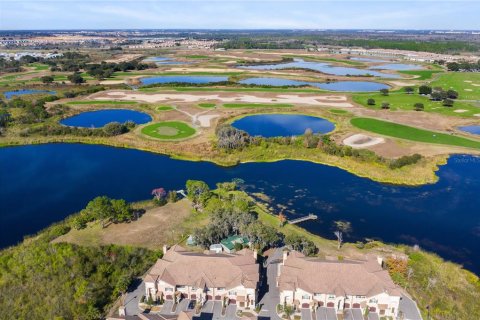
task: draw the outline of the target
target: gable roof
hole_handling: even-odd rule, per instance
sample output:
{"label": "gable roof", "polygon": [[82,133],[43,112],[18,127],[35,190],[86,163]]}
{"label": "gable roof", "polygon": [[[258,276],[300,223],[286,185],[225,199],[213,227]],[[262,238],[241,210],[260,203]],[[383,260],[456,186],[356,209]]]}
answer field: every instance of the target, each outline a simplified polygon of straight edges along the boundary
{"label": "gable roof", "polygon": [[366,261],[329,261],[316,258],[308,258],[297,252],[292,252],[286,259],[281,269],[281,273],[279,277],[279,286],[280,290],[295,290],[299,288],[310,293],[333,294],[337,296],[352,295],[373,296],[382,293],[386,293],[392,296],[400,296],[402,292],[400,288],[393,283],[387,271],[382,269],[375,259],[371,257]]}
{"label": "gable roof", "polygon": [[223,287],[227,289],[236,287],[242,285],[246,287],[255,289],[259,280],[259,266],[253,256],[253,251],[246,249],[241,250],[234,254],[220,254],[208,253],[210,254],[190,252],[179,246],[174,246],[166,252],[163,258],[158,260],[148,273],[145,279],[146,282],[163,281],[171,285],[187,285],[197,287],[207,287],[214,288]]}

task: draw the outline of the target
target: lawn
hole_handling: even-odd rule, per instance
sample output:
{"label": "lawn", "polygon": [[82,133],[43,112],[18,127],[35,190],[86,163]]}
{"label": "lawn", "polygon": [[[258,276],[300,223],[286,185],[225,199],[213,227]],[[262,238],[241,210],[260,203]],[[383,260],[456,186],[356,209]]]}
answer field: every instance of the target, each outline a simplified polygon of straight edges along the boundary
{"label": "lawn", "polygon": [[214,103],[199,103],[198,106],[202,108],[215,108],[216,104]]}
{"label": "lawn", "polygon": [[414,141],[439,144],[456,146],[480,149],[480,141],[476,141],[457,136],[426,130],[376,119],[368,118],[351,118],[351,124],[356,127],[364,130],[387,136],[403,139]]}
{"label": "lawn", "polygon": [[35,68],[35,71],[42,71],[47,70],[51,67],[49,65],[38,63],[33,63],[28,66]]}
{"label": "lawn", "polygon": [[188,125],[187,123],[178,121],[168,121],[164,122],[161,122],[149,125],[145,127],[140,131],[144,134],[150,137],[166,140],[174,140],[186,138],[191,136],[195,134],[196,130]]}
{"label": "lawn", "polygon": [[291,104],[274,104],[254,103],[227,103],[222,105],[224,106],[222,107],[229,108],[286,108],[293,107],[293,105]]}
{"label": "lawn", "polygon": [[424,80],[431,79],[433,74],[439,73],[443,72],[439,70],[404,70],[402,71],[397,71],[400,73],[408,75],[417,76],[419,76],[414,80]]}
{"label": "lawn", "polygon": [[129,105],[138,103],[135,101],[123,101],[105,100],[82,100],[78,101],[73,101],[67,102],[67,104],[74,105],[102,105],[106,104],[123,105]]}
{"label": "lawn", "polygon": [[[431,101],[428,97],[419,95],[418,93],[412,94],[407,94],[402,91],[398,91],[394,92],[390,92],[388,96],[384,96],[380,93],[366,93],[354,94],[352,97],[354,101],[368,108],[380,109],[382,102],[386,102],[390,103],[390,110],[394,111],[397,110],[405,110],[414,111],[414,103],[424,103],[424,112],[434,112],[452,116],[470,117],[476,114],[480,113],[480,109],[479,109],[464,101],[455,101],[453,107],[447,107],[443,106],[441,101]],[[376,103],[374,106],[367,105],[367,100],[372,97]],[[467,110],[464,112],[455,112],[455,110]]]}
{"label": "lawn", "polygon": [[459,99],[466,100],[480,100],[480,73],[466,72],[449,72],[439,76],[438,79],[431,82],[432,87],[441,87],[445,90],[452,89],[458,91],[459,95]]}
{"label": "lawn", "polygon": [[341,115],[350,113],[348,111],[341,109],[331,109],[328,111],[334,114],[339,114]]}
{"label": "lawn", "polygon": [[160,111],[167,111],[175,109],[171,106],[165,105],[161,105],[157,107],[157,110]]}

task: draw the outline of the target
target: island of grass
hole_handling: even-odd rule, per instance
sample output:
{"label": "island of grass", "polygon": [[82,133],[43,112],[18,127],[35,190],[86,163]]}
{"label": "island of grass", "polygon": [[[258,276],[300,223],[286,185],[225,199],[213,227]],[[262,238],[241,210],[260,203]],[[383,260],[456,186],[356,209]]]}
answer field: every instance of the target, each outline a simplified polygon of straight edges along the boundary
{"label": "island of grass", "polygon": [[286,108],[293,107],[293,105],[291,104],[275,104],[255,103],[227,103],[222,105],[224,106],[222,107],[229,108]]}
{"label": "island of grass", "polygon": [[215,108],[216,106],[216,104],[214,103],[199,103],[198,106],[202,108]]}
{"label": "island of grass", "polygon": [[187,138],[195,134],[196,130],[184,122],[178,121],[166,121],[152,124],[145,127],[141,130],[141,133],[150,137],[158,139],[167,140],[175,140]]}
{"label": "island of grass", "polygon": [[167,111],[175,109],[171,106],[165,105],[161,105],[156,108],[159,111]]}
{"label": "island of grass", "polygon": [[352,125],[360,129],[387,136],[403,139],[414,141],[447,145],[480,149],[480,141],[476,141],[457,136],[417,128],[381,120],[369,118],[354,118],[350,120]]}

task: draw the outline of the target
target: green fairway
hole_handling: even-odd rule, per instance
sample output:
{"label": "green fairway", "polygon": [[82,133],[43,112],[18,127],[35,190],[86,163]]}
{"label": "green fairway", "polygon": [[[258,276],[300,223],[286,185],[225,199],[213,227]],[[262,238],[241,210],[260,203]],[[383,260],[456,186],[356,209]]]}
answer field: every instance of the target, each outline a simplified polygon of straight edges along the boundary
{"label": "green fairway", "polygon": [[330,109],[329,111],[334,114],[348,114],[349,112],[345,110],[341,109]]}
{"label": "green fairway", "polygon": [[227,103],[222,105],[224,106],[222,107],[229,108],[286,108],[293,107],[293,105],[289,104],[274,104],[254,103]]}
{"label": "green fairway", "polygon": [[165,140],[174,140],[186,138],[191,136],[195,134],[197,131],[186,123],[178,121],[167,121],[165,122],[161,122],[149,125],[145,127],[141,130],[142,134],[155,138]]}
{"label": "green fairway", "polygon": [[351,118],[351,124],[356,127],[364,130],[387,136],[414,141],[439,144],[457,146],[480,149],[480,141],[476,141],[457,136],[417,128],[371,118]]}
{"label": "green fairway", "polygon": [[42,71],[47,70],[51,67],[49,65],[38,63],[33,63],[28,66],[35,68],[35,71]]}
{"label": "green fairway", "polygon": [[480,100],[480,73],[466,72],[449,72],[439,76],[435,81],[432,81],[431,86],[434,87],[438,86],[444,88],[444,90],[452,89],[457,91],[459,94],[459,99],[466,100]]}
{"label": "green fairway", "polygon": [[215,108],[216,104],[214,103],[199,103],[198,106],[202,108]]}
{"label": "green fairway", "polygon": [[67,102],[67,104],[74,105],[102,105],[106,104],[121,105],[129,105],[138,103],[135,101],[122,101],[104,100],[82,100],[78,101],[73,101]]}
{"label": "green fairway", "polygon": [[[400,110],[414,111],[414,103],[424,103],[424,112],[433,112],[453,116],[470,117],[476,114],[480,113],[480,110],[476,107],[467,102],[455,100],[453,107],[447,107],[443,106],[441,101],[431,101],[428,97],[419,95],[417,88],[415,94],[407,94],[402,91],[390,92],[388,96],[384,96],[380,93],[366,93],[354,94],[352,97],[354,102],[358,103],[368,108],[376,109],[380,109],[383,102],[389,102],[391,111]],[[376,104],[372,106],[368,105],[367,100],[372,97],[375,100]]]}
{"label": "green fairway", "polygon": [[162,106],[158,106],[157,109],[159,111],[167,111],[175,109],[171,106],[165,105],[160,105]]}
{"label": "green fairway", "polygon": [[439,73],[443,72],[439,70],[404,70],[398,72],[406,75],[419,76],[414,79],[416,80],[424,80],[431,79],[433,74]]}

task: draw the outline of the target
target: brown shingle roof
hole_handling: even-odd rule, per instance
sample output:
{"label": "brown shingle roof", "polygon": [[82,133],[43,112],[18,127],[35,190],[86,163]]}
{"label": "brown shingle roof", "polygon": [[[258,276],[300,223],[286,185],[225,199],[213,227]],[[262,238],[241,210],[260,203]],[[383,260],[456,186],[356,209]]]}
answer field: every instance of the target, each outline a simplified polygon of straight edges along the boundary
{"label": "brown shingle roof", "polygon": [[372,258],[366,261],[330,261],[313,258],[308,258],[297,252],[290,253],[281,269],[281,273],[279,277],[279,284],[280,290],[293,290],[299,288],[311,293],[334,294],[338,296],[347,295],[359,295],[372,296],[380,293],[385,292],[393,296],[401,296],[401,289],[393,283],[387,271],[382,269],[380,265]]}
{"label": "brown shingle roof", "polygon": [[256,288],[259,278],[259,267],[253,256],[253,252],[248,249],[244,249],[234,254],[212,254],[196,253],[190,252],[179,246],[175,246],[166,252],[163,258],[158,260],[146,276],[145,281],[150,281],[161,280],[171,285],[186,285],[200,287],[220,287],[231,288],[242,285],[248,288]]}

